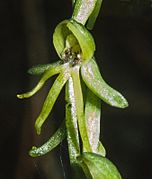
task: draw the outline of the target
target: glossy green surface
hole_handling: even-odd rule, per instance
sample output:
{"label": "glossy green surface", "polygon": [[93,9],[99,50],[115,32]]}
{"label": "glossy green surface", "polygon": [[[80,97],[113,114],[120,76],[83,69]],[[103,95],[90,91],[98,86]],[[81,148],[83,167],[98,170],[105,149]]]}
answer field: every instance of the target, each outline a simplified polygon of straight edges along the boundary
{"label": "glossy green surface", "polygon": [[65,48],[65,42],[66,38],[70,33],[70,32],[67,27],[67,23],[70,21],[67,20],[65,20],[63,21],[57,25],[57,27],[55,29],[53,36],[53,43],[56,51],[59,57],[61,58],[63,56],[61,56],[63,51]]}
{"label": "glossy green surface", "polygon": [[68,71],[65,70],[64,72],[60,73],[56,80],[55,81],[47,96],[45,100],[40,114],[37,119],[35,123],[35,127],[38,135],[39,134],[41,133],[41,127],[47,118],[51,111],[55,102],[63,87],[67,81],[70,76],[69,75]]}
{"label": "glossy green surface", "polygon": [[97,154],[91,153],[83,153],[81,157],[79,158],[81,162],[84,162],[87,166],[88,167],[93,179],[121,179],[121,176],[119,172],[112,162],[106,158],[101,156]]}
{"label": "glossy green surface", "polygon": [[87,28],[90,30],[92,30],[95,24],[97,18],[99,14],[100,10],[103,0],[97,0],[96,4],[95,5],[94,9],[89,17],[87,24]]}
{"label": "glossy green surface", "polygon": [[75,99],[74,90],[73,81],[71,77],[70,77],[67,83],[66,88],[66,122],[67,136],[68,146],[70,161],[71,164],[76,164],[77,162],[77,158],[80,154],[80,143],[79,138],[78,125],[77,121],[78,121],[77,117],[76,108]]}
{"label": "glossy green surface", "polygon": [[[18,94],[17,97],[21,99],[26,98],[28,98],[32,96],[41,89],[47,80],[53,76],[61,72],[63,68],[65,68],[63,64],[63,66],[61,65],[56,65],[52,68],[50,68],[47,70],[46,71],[40,80],[34,88],[30,91],[22,94]],[[41,73],[44,69],[44,67],[40,67],[39,65],[39,71],[41,71]]]}
{"label": "glossy green surface", "polygon": [[53,69],[59,66],[60,66],[61,62],[62,61],[57,61],[57,62],[50,64],[42,64],[36,65],[32,67],[28,70],[28,73],[31,75],[40,75],[47,71],[49,69]]}
{"label": "glossy green surface", "polygon": [[[53,40],[54,46],[60,58],[63,58],[62,55],[63,54],[65,49],[72,49],[74,52],[75,46],[75,39],[77,40],[79,48],[78,46],[78,48],[80,52],[81,58],[83,60],[87,60],[91,59],[94,53],[95,49],[95,45],[94,40],[92,36],[88,30],[81,24],[73,20],[66,20],[62,22],[57,26],[53,35]],[[71,37],[70,44],[69,42],[67,46],[66,40],[69,40],[69,36],[73,35],[74,36],[73,39]],[[73,40],[74,42],[71,41]]]}
{"label": "glossy green surface", "polygon": [[33,157],[35,157],[42,156],[46,154],[52,150],[56,147],[63,141],[66,136],[66,132],[65,123],[63,122],[59,129],[52,135],[54,136],[51,136],[49,140],[41,146],[39,147],[33,146],[31,150],[29,151],[29,155]]}
{"label": "glossy green surface", "polygon": [[90,142],[88,136],[86,124],[84,113],[84,104],[82,90],[80,81],[79,70],[79,68],[81,67],[78,66],[74,67],[71,73],[72,73],[72,77],[74,88],[74,92],[75,100],[76,110],[78,121],[79,128],[80,134],[82,140],[83,146],[86,150],[91,152],[92,150],[90,144]]}
{"label": "glossy green surface", "polygon": [[76,0],[74,8],[74,11],[72,17],[74,20],[84,25],[85,25],[86,22],[94,9],[95,7],[95,3],[96,5],[97,0]]}
{"label": "glossy green surface", "polygon": [[112,106],[120,108],[124,108],[128,106],[128,103],[126,99],[117,91],[108,85],[103,79],[101,75],[98,67],[94,59],[91,59],[89,62],[84,64],[81,69],[81,74],[84,81],[88,88],[100,98],[105,102]]}
{"label": "glossy green surface", "polygon": [[86,93],[85,110],[85,117],[87,128],[89,139],[91,146],[93,152],[95,153],[102,154],[100,155],[105,156],[106,153],[104,148],[100,141],[100,126],[101,108],[101,100],[88,89],[87,89]]}
{"label": "glossy green surface", "polygon": [[84,28],[84,26],[80,24],[75,21],[70,21],[67,25],[67,26],[69,29],[74,35],[78,41],[82,52],[82,60],[90,60],[93,56],[95,49],[95,45],[94,40],[92,36],[86,28]]}

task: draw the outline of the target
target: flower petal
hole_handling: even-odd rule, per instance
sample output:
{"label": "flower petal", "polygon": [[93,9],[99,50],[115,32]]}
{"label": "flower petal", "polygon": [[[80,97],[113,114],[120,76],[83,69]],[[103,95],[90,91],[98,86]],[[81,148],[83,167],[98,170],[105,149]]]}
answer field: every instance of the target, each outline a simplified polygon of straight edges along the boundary
{"label": "flower petal", "polygon": [[112,106],[114,106],[120,108],[124,108],[128,106],[128,102],[127,101],[119,92],[115,90],[106,83],[103,79],[101,75],[97,65],[94,59],[91,59],[88,63],[84,63],[81,68],[81,74],[84,81],[88,88],[100,98],[105,102]]}
{"label": "flower petal", "polygon": [[38,135],[39,134],[41,133],[41,127],[45,121],[52,109],[57,98],[63,87],[67,81],[70,76],[69,77],[69,73],[68,69],[63,72],[61,72],[55,81],[48,94],[48,96],[47,96],[42,108],[41,112],[37,119],[35,123],[35,127]]}
{"label": "flower petal", "polygon": [[36,157],[41,156],[46,154],[56,147],[57,146],[62,142],[66,135],[66,132],[65,123],[63,122],[60,127],[53,135],[54,136],[51,136],[49,140],[41,146],[39,147],[35,147],[34,145],[30,151],[29,150],[29,155],[33,157]]}
{"label": "flower petal", "polygon": [[40,75],[47,71],[48,69],[55,68],[61,65],[61,61],[57,61],[57,62],[49,64],[42,64],[36,65],[32,67],[28,70],[28,74],[33,75]]}
{"label": "flower petal", "polygon": [[31,91],[21,94],[17,94],[17,97],[21,99],[26,98],[28,98],[32,96],[42,88],[46,81],[47,80],[54,75],[58,74],[59,73],[60,73],[63,68],[60,64],[59,66],[57,66],[54,68],[48,69],[44,74],[40,80],[37,84]]}
{"label": "flower petal", "polygon": [[85,120],[86,122],[89,139],[89,141],[91,145],[92,150],[94,153],[101,154],[103,156],[105,156],[105,150],[103,146],[99,141],[100,135],[100,125],[101,107],[101,100],[94,94],[88,89],[87,88],[87,93],[85,105]]}

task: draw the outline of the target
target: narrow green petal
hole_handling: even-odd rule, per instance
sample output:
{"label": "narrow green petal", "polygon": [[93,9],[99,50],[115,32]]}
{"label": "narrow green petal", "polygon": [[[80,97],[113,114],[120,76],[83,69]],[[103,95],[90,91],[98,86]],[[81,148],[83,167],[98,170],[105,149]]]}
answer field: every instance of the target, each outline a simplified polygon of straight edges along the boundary
{"label": "narrow green petal", "polygon": [[34,145],[30,151],[29,150],[29,155],[33,157],[36,157],[41,156],[46,154],[59,145],[64,139],[66,135],[66,132],[65,123],[63,122],[59,129],[52,135],[54,136],[51,136],[49,140],[41,146],[40,147],[36,147]]}
{"label": "narrow green petal", "polygon": [[60,73],[63,68],[62,65],[58,65],[60,66],[56,66],[56,68],[52,68],[47,70],[42,77],[36,86],[30,91],[26,93],[20,94],[17,95],[17,97],[21,99],[26,98],[28,98],[32,96],[41,89],[47,80],[54,75],[58,74],[59,73]]}
{"label": "narrow green petal", "polygon": [[31,75],[40,75],[47,71],[48,69],[55,68],[61,65],[61,61],[57,61],[57,62],[50,64],[42,64],[36,65],[32,67],[28,70],[28,73]]}
{"label": "narrow green petal", "polygon": [[128,106],[128,102],[127,101],[120,93],[109,86],[103,79],[101,75],[97,65],[94,59],[92,59],[87,63],[83,64],[81,70],[81,74],[84,81],[90,90],[94,93],[105,102],[112,106],[114,106],[120,108],[124,108]]}
{"label": "narrow green petal", "polygon": [[40,114],[35,123],[35,127],[38,135],[41,131],[41,127],[45,121],[51,111],[54,104],[56,100],[64,85],[68,79],[69,77],[69,73],[68,69],[63,72],[61,72],[55,81],[49,92],[47,97],[44,103]]}
{"label": "narrow green petal", "polygon": [[100,149],[99,147],[100,129],[100,125],[101,107],[101,100],[94,94],[88,89],[87,90],[87,95],[85,105],[85,120],[87,124],[87,128],[89,139],[91,146],[93,152],[95,153],[102,154],[100,155],[105,156],[105,151],[104,147],[101,147],[102,143],[100,146]]}
{"label": "narrow green petal", "polygon": [[79,136],[77,120],[76,110],[74,94],[73,82],[71,77],[70,77],[67,83],[66,88],[66,123],[67,133],[67,137],[69,152],[70,162],[71,164],[75,164],[77,163],[77,159],[76,159],[80,154],[80,149]]}
{"label": "narrow green petal", "polygon": [[93,11],[89,17],[87,24],[87,28],[90,30],[94,29],[93,28],[99,13],[103,0],[97,0],[95,7]]}
{"label": "narrow green petal", "polygon": [[78,120],[79,129],[81,137],[83,143],[83,147],[87,150],[85,151],[90,151],[90,152],[92,151],[91,148],[89,141],[87,129],[86,124],[84,113],[84,107],[82,91],[81,86],[79,73],[79,69],[80,67],[78,66],[76,66],[72,68],[72,73],[71,71],[72,77],[74,88],[74,94],[75,100],[76,112]]}
{"label": "narrow green petal", "polygon": [[103,157],[100,155],[92,153],[83,153],[82,156],[79,157],[79,160],[84,162],[87,166],[89,169],[93,179],[121,179],[121,176],[119,172],[115,166],[111,161],[104,157]]}

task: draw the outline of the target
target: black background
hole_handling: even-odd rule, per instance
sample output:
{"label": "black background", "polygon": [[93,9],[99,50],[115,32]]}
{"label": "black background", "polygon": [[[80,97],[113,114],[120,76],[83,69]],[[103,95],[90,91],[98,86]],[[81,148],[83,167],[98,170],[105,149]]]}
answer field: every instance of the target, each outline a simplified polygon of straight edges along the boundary
{"label": "black background", "polygon": [[[33,159],[28,156],[28,151],[32,145],[42,144],[56,129],[64,118],[64,94],[61,94],[50,117],[53,119],[47,121],[42,133],[41,137],[35,134],[34,125],[34,121],[40,110],[44,99],[52,82],[48,83],[42,90],[31,99],[27,100],[18,100],[15,94],[31,89],[38,80],[38,77],[29,76],[25,71],[33,65],[43,63],[50,63],[58,59],[52,43],[52,37],[55,26],[62,20],[70,18],[72,11],[70,0],[53,1],[49,0],[0,0],[0,65],[1,69],[0,82],[0,113],[1,117],[0,122],[0,179],[58,179],[70,177],[69,165],[67,155],[66,143],[56,149],[46,156],[37,159]],[[119,169],[124,179],[148,179],[152,178],[151,166],[152,154],[152,142],[151,138],[152,134],[152,34],[152,6],[151,1],[135,0],[129,1],[109,0],[105,0],[93,31],[92,32],[96,42],[96,58],[105,80],[124,95],[129,100],[129,108],[122,110],[113,108],[103,103],[102,107],[101,134],[102,139],[107,151],[107,157],[115,163]]]}

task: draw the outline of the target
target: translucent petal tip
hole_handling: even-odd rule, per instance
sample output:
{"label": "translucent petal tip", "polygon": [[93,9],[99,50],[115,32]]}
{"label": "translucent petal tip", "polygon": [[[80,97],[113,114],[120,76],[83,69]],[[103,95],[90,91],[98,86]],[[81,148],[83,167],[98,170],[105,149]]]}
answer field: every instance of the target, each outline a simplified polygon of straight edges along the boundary
{"label": "translucent petal tip", "polygon": [[37,135],[40,135],[41,133],[41,127],[36,124],[35,123],[35,127]]}
{"label": "translucent petal tip", "polygon": [[22,94],[17,94],[17,98],[22,99],[24,98],[24,95]]}

